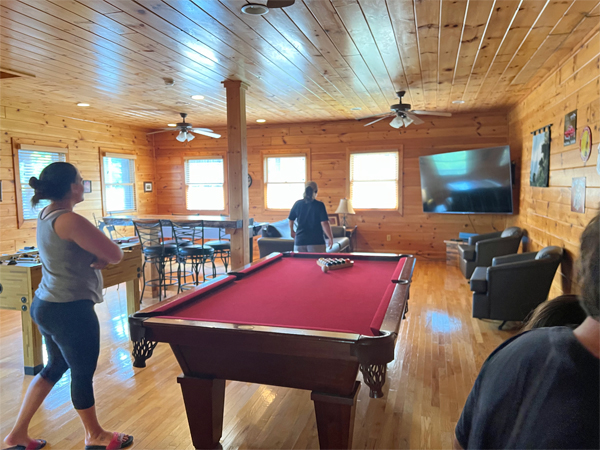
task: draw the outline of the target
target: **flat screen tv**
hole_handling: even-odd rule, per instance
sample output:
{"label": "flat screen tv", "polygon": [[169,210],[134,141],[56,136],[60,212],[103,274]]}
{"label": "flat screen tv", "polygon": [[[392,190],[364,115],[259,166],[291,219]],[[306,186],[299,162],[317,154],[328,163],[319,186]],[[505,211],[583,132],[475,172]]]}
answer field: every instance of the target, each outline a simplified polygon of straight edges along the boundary
{"label": "flat screen tv", "polygon": [[462,214],[513,214],[512,184],[510,154],[509,146],[453,152],[419,157],[423,211],[427,213]]}

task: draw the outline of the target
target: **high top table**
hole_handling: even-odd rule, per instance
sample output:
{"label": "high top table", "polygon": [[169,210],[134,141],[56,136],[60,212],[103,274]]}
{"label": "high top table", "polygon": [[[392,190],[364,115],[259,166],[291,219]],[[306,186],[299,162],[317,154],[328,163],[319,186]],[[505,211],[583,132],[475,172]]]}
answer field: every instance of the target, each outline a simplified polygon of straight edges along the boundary
{"label": "high top table", "polygon": [[[243,220],[232,219],[228,216],[192,215],[171,215],[149,214],[142,214],[138,215],[115,215],[107,216],[102,219],[107,225],[120,226],[133,226],[133,220],[160,220],[164,224],[170,221],[181,223],[195,223],[202,222],[203,228],[215,228],[224,229],[226,234],[231,234],[243,227]],[[253,237],[257,235],[260,229],[259,224],[254,224],[254,219],[250,217],[249,222],[250,234],[249,251],[250,263],[253,258]]]}

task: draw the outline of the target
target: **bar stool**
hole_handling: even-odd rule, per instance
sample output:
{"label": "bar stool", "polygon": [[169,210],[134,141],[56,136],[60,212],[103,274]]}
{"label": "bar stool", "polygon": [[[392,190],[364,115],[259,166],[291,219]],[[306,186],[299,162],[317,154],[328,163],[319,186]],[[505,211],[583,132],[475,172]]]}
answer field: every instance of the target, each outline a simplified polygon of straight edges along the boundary
{"label": "bar stool", "polygon": [[[177,272],[178,280],[178,292],[192,286],[200,285],[199,274],[202,269],[202,282],[206,281],[205,264],[209,259],[212,264],[212,278],[216,277],[216,270],[214,258],[215,250],[212,248],[203,244],[203,222],[191,223],[188,222],[184,223],[171,222],[173,233],[177,246],[177,256],[178,268]],[[191,263],[191,271],[186,271],[186,264]],[[188,273],[192,278],[192,282],[188,283],[187,279]],[[196,244],[196,240],[201,240],[202,244]]]}
{"label": "bar stool", "polygon": [[[133,222],[137,236],[139,237],[144,257],[144,262],[142,268],[143,282],[143,286],[140,298],[142,300],[146,285],[153,287],[159,286],[159,301],[162,301],[162,297],[163,291],[166,298],[166,288],[175,284],[171,279],[166,283],[165,268],[166,264],[176,258],[177,254],[177,245],[173,243],[165,243],[163,235],[163,228],[160,220],[137,220]],[[153,264],[158,273],[158,278],[146,280],[145,268],[147,263]]]}
{"label": "bar stool", "polygon": [[225,272],[227,273],[230,257],[231,246],[230,241],[222,239],[225,237],[225,233],[223,229],[219,228],[218,230],[219,234],[219,240],[208,241],[205,245],[214,249],[214,256],[220,258],[223,263],[225,268]]}

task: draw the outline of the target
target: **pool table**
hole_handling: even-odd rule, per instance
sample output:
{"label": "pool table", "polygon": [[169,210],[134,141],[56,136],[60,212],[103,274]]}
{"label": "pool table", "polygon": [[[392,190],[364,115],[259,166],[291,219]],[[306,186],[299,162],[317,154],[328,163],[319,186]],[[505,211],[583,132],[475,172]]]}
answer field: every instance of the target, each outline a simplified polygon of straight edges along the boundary
{"label": "pool table", "polygon": [[[394,359],[394,347],[401,320],[405,315],[415,258],[411,255],[354,253],[340,254],[292,253],[274,254],[130,316],[131,337],[134,343],[134,366],[142,368],[157,342],[169,343],[184,373],[179,377],[194,448],[218,448],[222,432],[225,380],[234,380],[310,390],[316,414],[320,448],[351,448],[355,405],[360,383],[357,379],[359,366],[372,398],[381,397],[386,375],[386,364]],[[324,272],[316,262],[320,258],[350,258],[355,262],[352,267]]]}

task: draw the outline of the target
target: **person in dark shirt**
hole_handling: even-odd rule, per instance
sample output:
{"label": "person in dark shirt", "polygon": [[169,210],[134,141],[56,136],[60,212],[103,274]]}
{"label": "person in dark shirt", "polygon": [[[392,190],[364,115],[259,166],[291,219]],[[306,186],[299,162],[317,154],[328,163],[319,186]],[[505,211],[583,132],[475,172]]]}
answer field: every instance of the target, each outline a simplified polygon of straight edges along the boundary
{"label": "person in dark shirt", "polygon": [[[333,236],[327,212],[324,204],[316,199],[318,188],[317,184],[313,181],[306,183],[303,199],[297,201],[293,206],[288,217],[291,234],[294,239],[294,251],[299,252],[326,252],[326,247],[323,233],[327,235],[329,243],[329,248],[332,248],[333,242]],[[294,232],[294,222],[297,222],[297,230]]]}
{"label": "person in dark shirt", "polygon": [[568,327],[536,328],[509,339],[494,351],[485,362],[468,398],[455,430],[455,448],[500,449],[579,449],[600,448],[600,223],[597,215],[588,225],[582,234],[580,251],[579,272],[581,290],[580,303],[588,317],[574,330]]}

